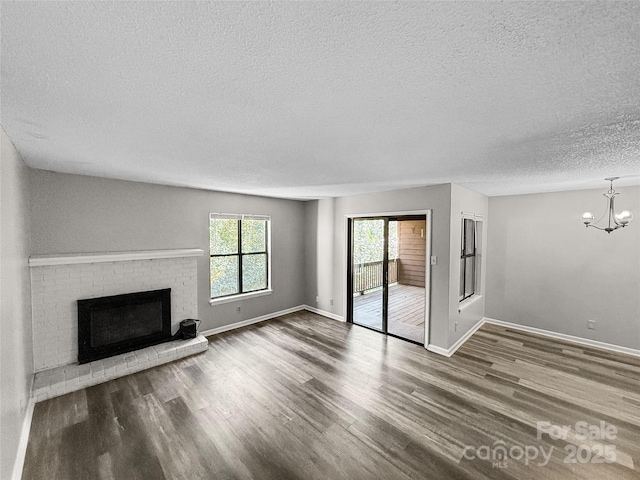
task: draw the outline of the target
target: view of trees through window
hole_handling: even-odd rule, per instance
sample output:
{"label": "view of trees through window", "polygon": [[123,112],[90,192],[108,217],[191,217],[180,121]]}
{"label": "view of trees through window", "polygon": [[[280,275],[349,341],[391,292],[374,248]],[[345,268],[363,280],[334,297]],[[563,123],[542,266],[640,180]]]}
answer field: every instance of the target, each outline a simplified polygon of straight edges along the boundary
{"label": "view of trees through window", "polygon": [[[255,219],[217,218],[212,215],[210,219],[210,274],[211,298],[214,298],[266,289],[268,280],[267,220]],[[240,231],[238,227],[240,221]]]}
{"label": "view of trees through window", "polygon": [[[353,224],[354,247],[353,249],[354,263],[357,264],[382,261],[384,252],[384,220],[360,220],[356,219]],[[389,260],[398,258],[398,221],[389,221]]]}

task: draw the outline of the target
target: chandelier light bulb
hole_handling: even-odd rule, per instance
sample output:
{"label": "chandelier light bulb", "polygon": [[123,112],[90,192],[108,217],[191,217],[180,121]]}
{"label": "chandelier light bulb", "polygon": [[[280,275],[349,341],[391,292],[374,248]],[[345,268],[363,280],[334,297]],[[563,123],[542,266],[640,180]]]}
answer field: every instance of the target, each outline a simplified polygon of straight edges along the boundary
{"label": "chandelier light bulb", "polygon": [[589,225],[590,223],[594,221],[595,217],[592,212],[584,212],[581,217],[582,221],[585,225]]}
{"label": "chandelier light bulb", "polygon": [[617,222],[622,225],[626,225],[627,224],[632,220],[633,220],[633,213],[627,210],[622,210],[622,211],[615,213],[614,217]]}

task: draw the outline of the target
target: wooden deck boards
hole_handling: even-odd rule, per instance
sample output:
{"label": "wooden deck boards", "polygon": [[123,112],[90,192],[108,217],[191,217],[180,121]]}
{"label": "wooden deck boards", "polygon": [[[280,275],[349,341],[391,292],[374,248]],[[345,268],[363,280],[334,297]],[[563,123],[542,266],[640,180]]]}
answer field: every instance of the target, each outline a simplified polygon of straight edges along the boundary
{"label": "wooden deck boards", "polygon": [[[620,480],[640,478],[640,358],[605,351],[491,325],[482,326],[451,358],[441,357],[417,345],[306,312],[300,312],[210,337],[210,349],[204,353],[36,404],[25,463],[23,479],[277,479],[473,479]],[[617,429],[613,440],[578,440],[575,430],[565,439],[537,438],[536,424],[547,421],[554,425],[599,424],[603,421]],[[479,448],[497,445],[552,451],[548,465],[541,456],[525,464],[525,458],[509,458],[500,465],[478,457]],[[584,445],[593,459],[598,445],[609,445],[616,454],[613,463],[566,462],[571,447]]]}
{"label": "wooden deck boards", "polygon": [[[389,306],[388,331],[393,334],[420,343],[424,343],[425,289],[421,287],[397,284],[389,286]],[[382,291],[381,290],[354,297],[354,322],[361,325],[365,325],[374,328],[381,329],[382,299]]]}

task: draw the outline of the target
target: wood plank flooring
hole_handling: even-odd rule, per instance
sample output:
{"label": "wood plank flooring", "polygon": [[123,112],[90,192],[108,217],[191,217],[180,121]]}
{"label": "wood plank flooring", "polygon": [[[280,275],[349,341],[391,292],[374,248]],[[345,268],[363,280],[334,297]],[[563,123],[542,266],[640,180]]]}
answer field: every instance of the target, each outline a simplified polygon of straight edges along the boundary
{"label": "wood plank flooring", "polygon": [[[616,354],[486,324],[449,359],[429,352],[422,347],[356,326],[338,322],[306,312],[300,312],[211,337],[208,352],[36,404],[24,470],[23,479],[402,479],[639,479],[640,471],[640,358]],[[587,445],[578,458],[597,458],[598,443],[615,447],[614,463],[564,463],[572,445]],[[618,429],[613,440],[579,440],[574,427],[580,420],[594,426],[604,422]],[[565,440],[536,435],[537,422],[572,426]],[[477,457],[502,444],[514,454],[499,466]],[[528,448],[551,452],[549,463],[540,467],[542,455],[527,464],[518,454]]]}
{"label": "wood plank flooring", "polygon": [[[399,284],[389,286],[389,300],[388,329],[389,333],[423,344],[424,340],[425,298],[425,289],[421,287]],[[354,321],[359,324],[378,329],[382,329],[382,290],[354,297]]]}

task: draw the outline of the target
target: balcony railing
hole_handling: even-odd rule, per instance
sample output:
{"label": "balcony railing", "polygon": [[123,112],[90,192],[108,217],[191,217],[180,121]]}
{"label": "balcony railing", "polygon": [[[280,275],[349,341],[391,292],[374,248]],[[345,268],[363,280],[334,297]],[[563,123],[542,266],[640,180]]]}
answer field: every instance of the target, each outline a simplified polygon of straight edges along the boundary
{"label": "balcony railing", "polygon": [[[358,264],[354,264],[353,281],[353,293],[363,293],[366,291],[383,286],[383,261]],[[397,283],[397,259],[388,260],[388,284]]]}

